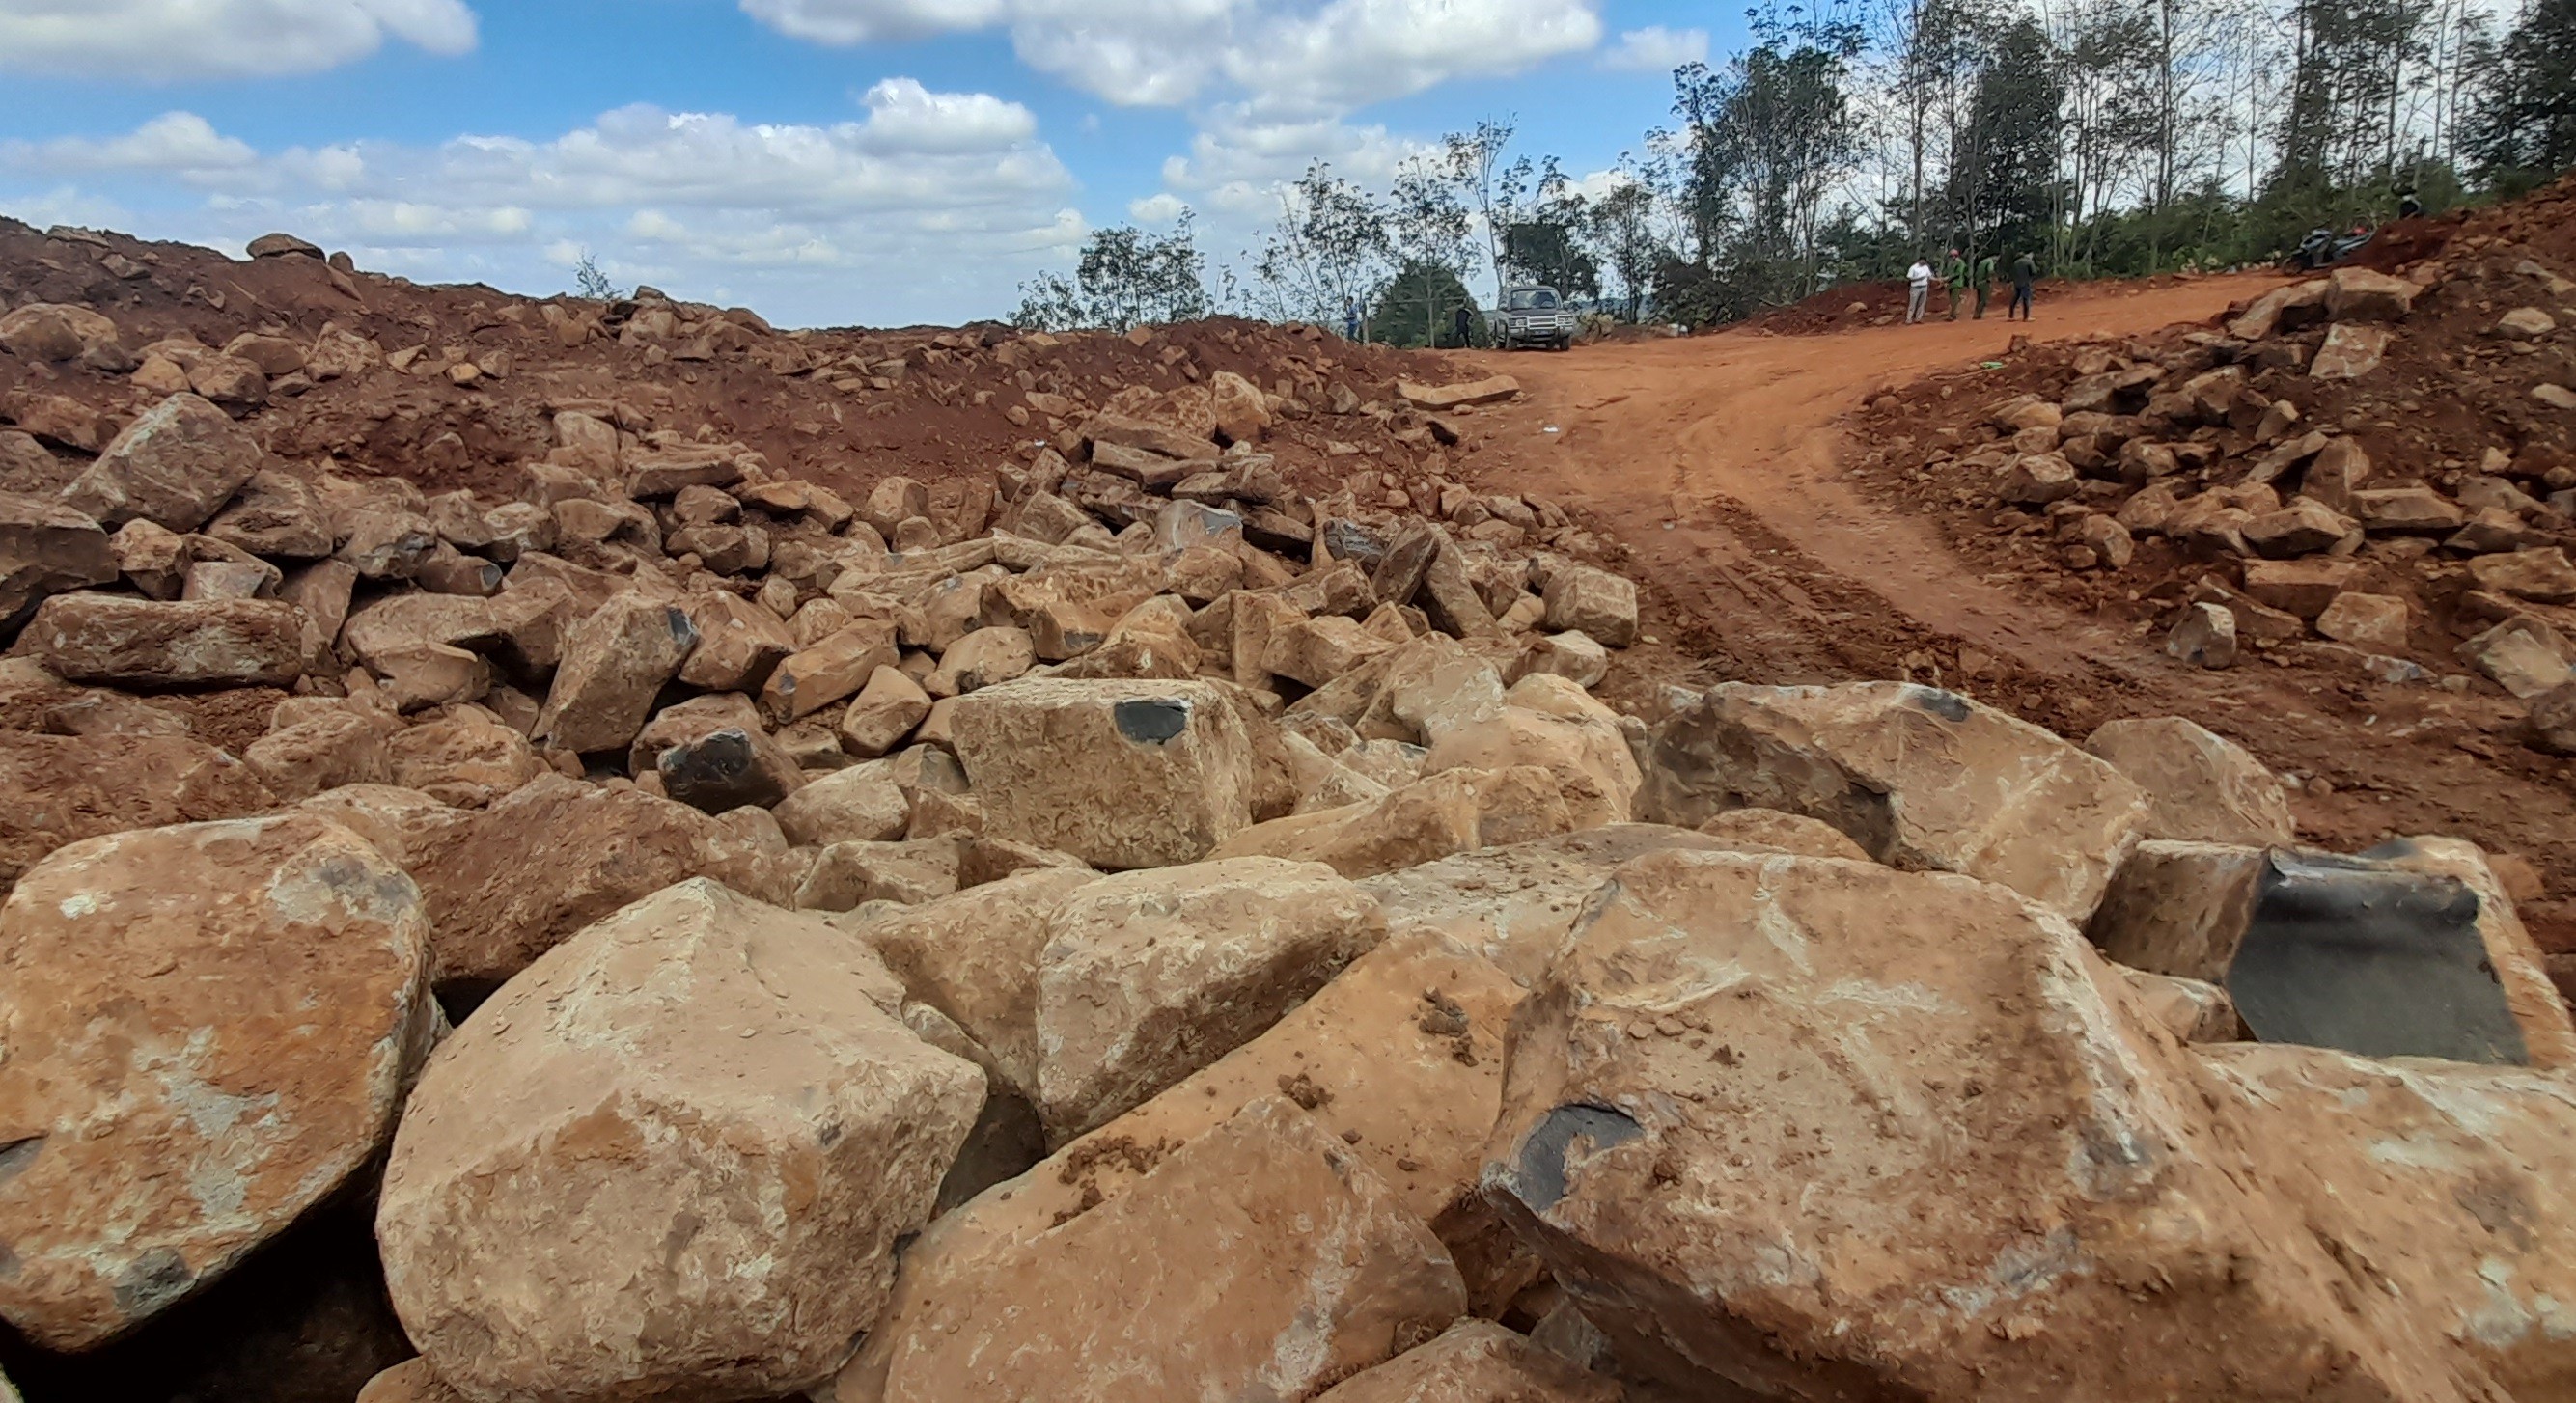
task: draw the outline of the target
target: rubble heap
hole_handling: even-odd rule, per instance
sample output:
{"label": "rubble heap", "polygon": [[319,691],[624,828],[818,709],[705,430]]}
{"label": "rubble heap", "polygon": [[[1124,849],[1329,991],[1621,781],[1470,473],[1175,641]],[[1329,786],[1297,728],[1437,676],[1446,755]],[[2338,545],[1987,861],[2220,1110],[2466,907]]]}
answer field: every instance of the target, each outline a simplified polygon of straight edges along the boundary
{"label": "rubble heap", "polygon": [[[2006,565],[2006,577],[2066,580],[2060,595],[2153,618],[2171,655],[2214,669],[2254,656],[2386,683],[2496,688],[2527,706],[2523,739],[2548,754],[2574,755],[2576,563],[2576,282],[2567,230],[2576,185],[2564,184],[2406,247],[2418,257],[2391,270],[2350,265],[2274,288],[2205,328],[2181,328],[2118,343],[2065,343],[2026,350],[2000,373],[1937,381],[1873,405],[1870,423],[1884,445],[1871,463],[1909,495],[1960,512],[1963,544]],[[1972,415],[1920,439],[1898,427],[1908,418],[1941,421]]]}
{"label": "rubble heap", "polygon": [[[231,369],[363,351],[328,338],[179,358],[87,308],[47,302],[0,313],[21,382],[156,378],[153,402],[84,449],[49,432],[6,496],[14,640],[0,671],[0,749],[15,802],[0,820],[0,1304],[15,1367],[40,1390],[244,1289],[298,1231],[356,1205],[391,1339],[301,1316],[265,1383],[382,1403],[637,1400],[1671,1398],[2545,1398],[2576,1370],[2561,1303],[2576,1289],[2576,1028],[2485,856],[2446,838],[2348,856],[2293,848],[2277,780],[2239,747],[2180,718],[2112,723],[2082,747],[1954,693],[1893,682],[1678,693],[1652,725],[1593,695],[1638,629],[1635,583],[1584,559],[1560,510],[1369,471],[1309,493],[1269,449],[1304,401],[1234,372],[1112,391],[982,478],[883,476],[853,498],[736,440],[654,428],[618,398],[558,402],[511,498],[286,455]],[[1433,443],[1509,382],[1396,386]],[[682,339],[732,334],[643,302]]]}

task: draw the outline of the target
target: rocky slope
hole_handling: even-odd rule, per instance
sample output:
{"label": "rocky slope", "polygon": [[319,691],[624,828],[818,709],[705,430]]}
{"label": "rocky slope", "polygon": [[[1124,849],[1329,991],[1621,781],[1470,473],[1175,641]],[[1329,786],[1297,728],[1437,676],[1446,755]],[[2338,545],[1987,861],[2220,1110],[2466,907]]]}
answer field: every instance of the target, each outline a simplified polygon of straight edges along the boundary
{"label": "rocky slope", "polygon": [[2346,858],[2295,850],[2279,783],[2245,752],[2181,719],[2108,725],[2081,747],[1953,693],[1889,682],[1668,696],[1651,726],[1592,694],[1638,631],[1637,588],[1556,504],[1462,487],[1448,456],[1514,388],[1290,330],[1221,323],[1114,338],[959,332],[778,334],[744,312],[408,287],[272,238],[249,264],[98,235],[0,232],[0,563],[10,655],[0,663],[0,1359],[33,1397],[431,1400],[1708,1398],[2566,1397],[2576,1029],[2485,855],[2437,837]]}
{"label": "rocky slope", "polygon": [[[2576,565],[2576,279],[2576,184],[2565,182],[2527,201],[2421,228],[2373,262],[2286,285],[2209,324],[2121,342],[2054,343],[1882,397],[1856,425],[1866,446],[1860,473],[1880,491],[1940,518],[1958,549],[1991,575],[2134,624],[2140,643],[2211,668],[2263,664],[2371,698],[2398,689],[2387,708],[2441,712],[2420,725],[2464,732],[2459,747],[2484,762],[2563,780],[2576,749]],[[2567,981],[2576,986],[2576,923],[2552,908]],[[2566,853],[2532,853],[2562,889],[2571,877]]]}

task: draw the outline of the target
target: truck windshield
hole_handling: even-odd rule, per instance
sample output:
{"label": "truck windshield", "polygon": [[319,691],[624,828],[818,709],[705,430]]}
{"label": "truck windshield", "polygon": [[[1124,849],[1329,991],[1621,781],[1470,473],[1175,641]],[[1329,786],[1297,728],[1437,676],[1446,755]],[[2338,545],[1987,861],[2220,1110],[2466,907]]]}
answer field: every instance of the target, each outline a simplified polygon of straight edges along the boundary
{"label": "truck windshield", "polygon": [[1558,294],[1550,289],[1516,289],[1509,293],[1509,307],[1514,310],[1545,310],[1555,308],[1558,304]]}

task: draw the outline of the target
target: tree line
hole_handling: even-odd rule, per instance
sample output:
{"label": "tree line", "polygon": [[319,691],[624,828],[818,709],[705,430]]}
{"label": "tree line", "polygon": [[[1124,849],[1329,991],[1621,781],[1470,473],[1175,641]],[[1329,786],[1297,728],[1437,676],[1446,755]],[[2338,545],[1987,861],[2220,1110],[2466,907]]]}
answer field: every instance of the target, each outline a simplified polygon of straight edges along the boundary
{"label": "tree line", "polygon": [[1576,181],[1555,157],[1515,152],[1512,121],[1489,119],[1417,153],[1373,189],[1318,163],[1279,190],[1277,219],[1210,287],[1189,221],[1163,236],[1123,227],[1093,234],[1073,280],[1049,274],[1024,287],[1023,324],[1116,327],[1227,311],[1336,327],[1358,320],[1372,339],[1419,345],[1453,336],[1457,312],[1518,282],[1543,283],[1617,318],[1701,325],[1740,319],[1843,282],[1897,277],[1917,257],[2031,255],[2049,273],[2078,278],[2251,265],[2279,258],[2312,228],[2386,222],[2411,202],[2428,212],[2523,192],[2576,163],[2576,0],[2527,0],[2507,18],[2465,0],[1843,0],[1781,6],[1752,11],[1747,44],[1726,60],[1676,69],[1670,124],[1649,132],[1605,174]]}

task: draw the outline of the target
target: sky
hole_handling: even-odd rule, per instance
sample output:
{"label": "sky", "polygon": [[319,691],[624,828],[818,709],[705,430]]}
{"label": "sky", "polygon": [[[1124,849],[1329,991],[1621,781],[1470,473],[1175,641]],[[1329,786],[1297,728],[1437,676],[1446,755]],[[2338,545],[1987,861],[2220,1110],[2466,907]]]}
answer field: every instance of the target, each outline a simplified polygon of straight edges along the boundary
{"label": "sky", "polygon": [[1516,152],[1560,156],[1571,173],[1600,173],[1669,117],[1672,67],[1739,43],[1741,13],[1665,0],[0,0],[0,213],[42,227],[60,222],[204,244],[232,253],[272,229],[350,252],[362,267],[428,281],[474,281],[533,296],[568,290],[586,254],[620,284],[649,283],[679,298],[752,307],[782,326],[949,324],[1010,313],[1023,280],[1069,269],[1089,231],[1130,221],[1165,230],[1187,208],[1212,259],[1227,261],[1277,215],[1277,186],[1319,158],[1366,184],[1380,181],[1408,154],[1486,116],[1517,121]]}

